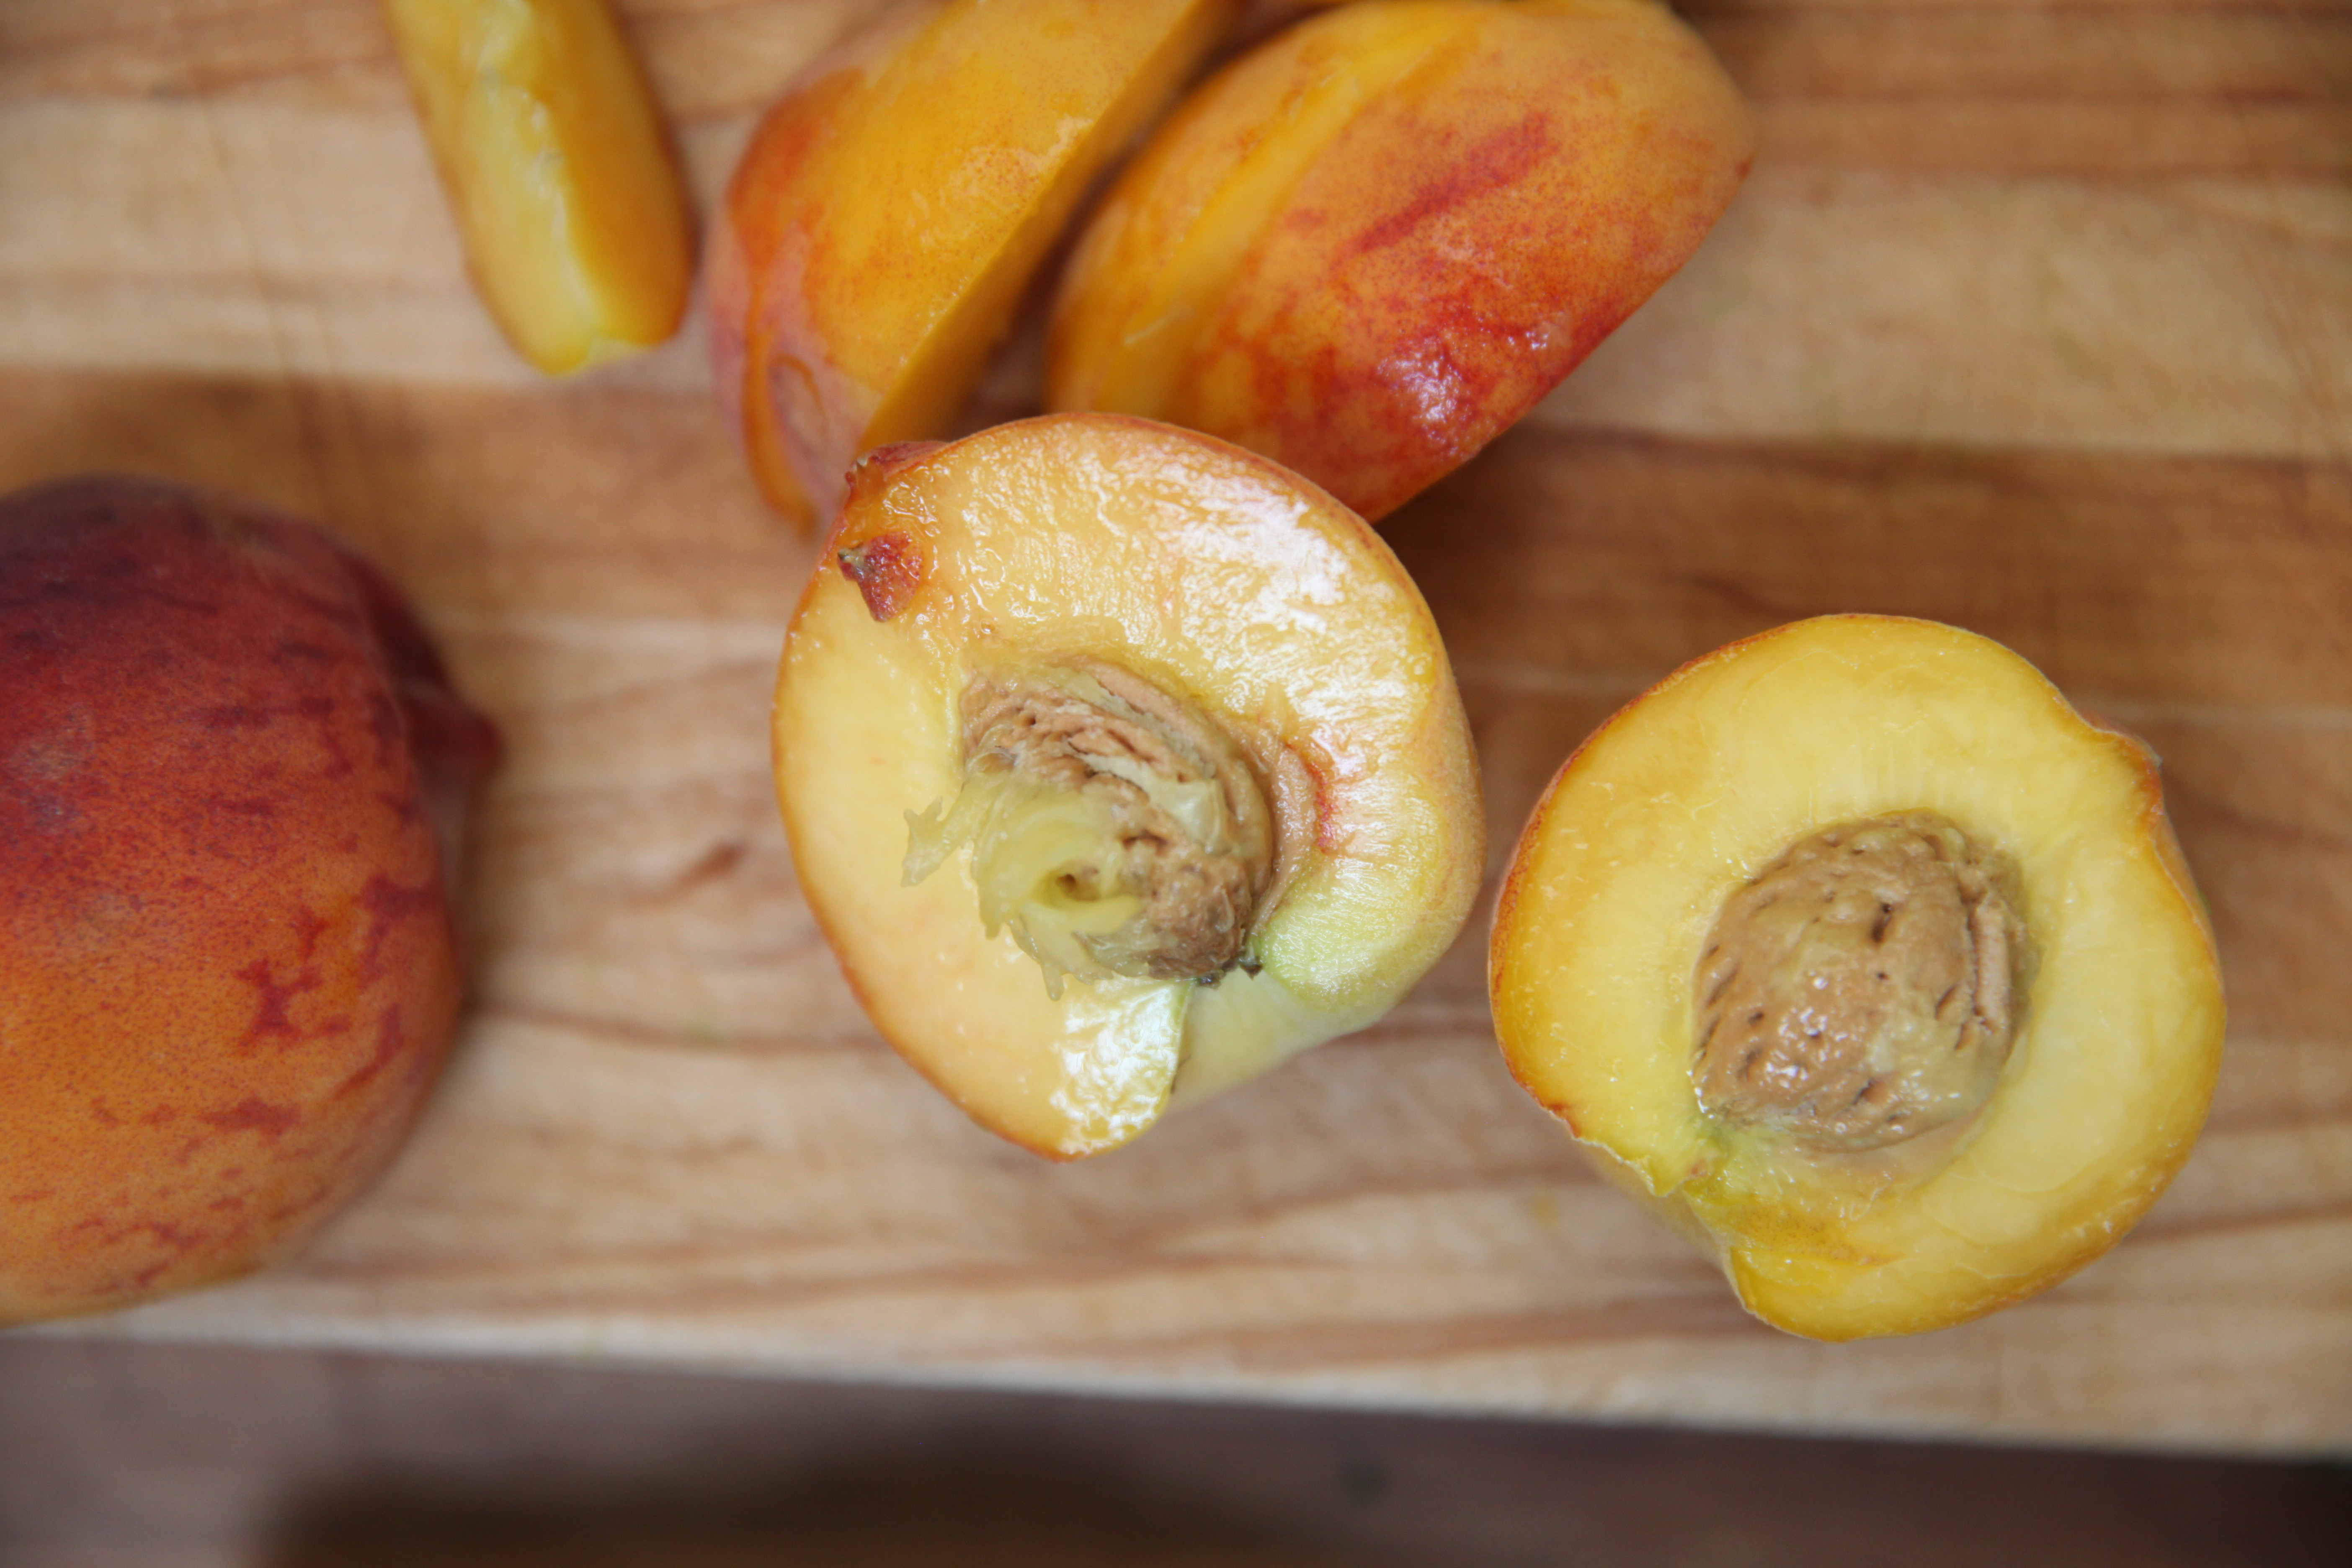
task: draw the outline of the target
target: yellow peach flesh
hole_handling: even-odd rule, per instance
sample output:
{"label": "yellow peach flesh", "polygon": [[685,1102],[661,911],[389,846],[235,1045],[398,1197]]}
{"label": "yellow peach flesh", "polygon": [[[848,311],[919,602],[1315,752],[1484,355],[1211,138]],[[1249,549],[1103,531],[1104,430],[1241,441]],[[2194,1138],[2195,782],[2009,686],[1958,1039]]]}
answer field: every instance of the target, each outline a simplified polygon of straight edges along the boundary
{"label": "yellow peach flesh", "polygon": [[[2201,1123],[2217,1067],[2224,1012],[2210,934],[2164,818],[2153,761],[2136,742],[2083,721],[2029,664],[1984,638],[1927,623],[1854,616],[1798,624],[1698,660],[1618,715],[1563,767],[1522,837],[1495,926],[1491,969],[1498,1030],[1515,1074],[1627,1184],[1665,1206],[1717,1254],[1749,1309],[1780,1326],[1825,1340],[1914,1331],[1973,1318],[2044,1289],[2112,1246],[2179,1169]],[[1967,1127],[1922,1139],[1915,1154],[1805,1156],[1701,1113],[1691,1077],[1695,956],[1727,895],[1820,826],[1896,810],[1933,810],[2016,859],[2038,965],[2009,1062],[1990,1100]]]}
{"label": "yellow peach flesh", "polygon": [[[1120,1143],[1150,1123],[1169,1096],[1193,1100],[1266,1069],[1292,1052],[1377,1018],[1453,940],[1478,885],[1483,837],[1465,725],[1433,622],[1402,570],[1357,518],[1265,461],[1190,434],[1111,416],[1024,421],[909,458],[887,451],[862,467],[828,547],[830,560],[888,541],[896,574],[885,588],[826,569],[813,581],[789,636],[776,703],[779,790],[807,897],[884,1036],[983,1125],[1039,1152],[1068,1158]],[[912,888],[900,885],[911,814],[952,797],[962,781],[957,701],[977,658],[1106,659],[1187,700],[1226,728],[1268,785],[1284,847],[1278,902],[1258,919],[1255,973],[1234,969],[1208,986],[1187,981],[1070,980],[1058,1002],[1010,935],[984,936],[968,859],[959,857]]]}
{"label": "yellow peach flesh", "polygon": [[679,178],[650,90],[604,0],[385,0],[387,14],[425,131],[463,233],[477,287],[509,341],[534,365],[551,374],[570,372],[661,342],[674,333],[686,305],[693,268],[692,229]]}
{"label": "yellow peach flesh", "polygon": [[878,445],[940,435],[965,402],[1026,288],[1093,178],[1171,98],[1234,18],[1235,0],[938,0],[893,11],[818,63],[764,118],[731,183],[712,240],[711,314],[719,392],[734,411],[770,500],[793,516],[823,514],[839,501],[842,474],[858,454]]}

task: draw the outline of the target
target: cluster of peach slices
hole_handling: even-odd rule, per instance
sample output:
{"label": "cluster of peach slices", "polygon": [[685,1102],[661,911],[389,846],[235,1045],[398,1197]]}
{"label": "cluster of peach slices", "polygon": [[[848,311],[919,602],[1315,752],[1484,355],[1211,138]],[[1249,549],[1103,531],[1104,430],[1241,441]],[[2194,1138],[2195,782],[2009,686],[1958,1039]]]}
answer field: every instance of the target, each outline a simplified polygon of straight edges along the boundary
{"label": "cluster of peach slices", "polygon": [[1698,659],[1627,707],[1585,742],[1554,779],[1517,845],[1494,924],[1490,976],[1497,1031],[1514,1075],[1584,1143],[1605,1175],[1655,1206],[1718,1259],[1746,1306],[1780,1328],[1825,1340],[1917,1331],[1969,1320],[2035,1294],[2101,1255],[2147,1210],[2180,1166],[2202,1122],[2218,1070],[2224,1008],[2210,926],[2163,810],[2154,759],[2134,741],[2084,721],[2030,664],[1993,642],[1942,626],[1876,616],[1800,622]]}
{"label": "cluster of peach slices", "polygon": [[307,525],[219,498],[142,480],[97,479],[49,484],[0,501],[0,1324],[118,1307],[234,1275],[290,1254],[365,1184],[399,1146],[450,1041],[462,990],[449,896],[460,816],[498,747],[494,731],[457,698],[416,620],[373,569]]}
{"label": "cluster of peach slices", "polygon": [[1125,1143],[1175,1103],[1211,1094],[1383,1014],[1452,942],[1475,900],[1484,868],[1483,816],[1466,724],[1434,623],[1416,588],[1369,525],[1310,484],[1255,455],[1176,427],[1118,416],[1069,414],[1010,424],[951,443],[887,447],[864,459],[788,634],[773,712],[778,787],[803,889],[866,1009],[891,1044],[981,1124],[1038,1152],[1068,1159]]}
{"label": "cluster of peach slices", "polygon": [[[1690,257],[1745,177],[1755,139],[1742,100],[1701,43],[1657,0],[1357,0],[1285,28],[1243,53],[1182,100],[1116,179],[1079,237],[1052,314],[1047,401],[1056,410],[1119,412],[1185,425],[1274,458],[1376,520],[1451,469],[1514,422]],[[1240,0],[916,0],[888,11],[816,62],[765,116],[735,173],[711,236],[709,299],[717,382],[770,500],[801,518],[830,515],[850,462],[875,446],[945,435],[1085,194],[1233,30]]]}

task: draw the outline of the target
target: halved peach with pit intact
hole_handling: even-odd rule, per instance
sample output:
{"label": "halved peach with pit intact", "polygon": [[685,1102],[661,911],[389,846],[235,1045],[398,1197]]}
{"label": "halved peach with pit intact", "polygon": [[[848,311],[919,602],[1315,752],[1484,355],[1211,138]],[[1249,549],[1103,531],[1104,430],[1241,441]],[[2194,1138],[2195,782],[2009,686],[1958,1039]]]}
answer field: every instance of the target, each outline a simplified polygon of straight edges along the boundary
{"label": "halved peach with pit intact", "polygon": [[1369,526],[1318,489],[1267,461],[1193,433],[1117,416],[1060,416],[1003,426],[951,444],[886,448],[862,462],[787,637],[773,713],[777,783],[803,889],[868,1014],[896,1048],[985,1128],[1055,1159],[1093,1153],[1131,1140],[1169,1107],[1230,1087],[1385,1013],[1455,938],[1480,882],[1484,826],[1466,725],[1436,626],[1414,585]]}
{"label": "halved peach with pit intact", "polygon": [[1828,1341],[1916,1331],[1968,1321],[2045,1289],[2112,1247],[2158,1196],[2188,1155],[2212,1095],[2225,1022],[2220,973],[2207,917],[2164,813],[2156,760],[2134,740],[2084,721],[2028,662],[1989,639],[1930,622],[1854,615],[1806,621],[1738,643],[1689,665],[1613,717],[1560,770],[1519,840],[1495,923],[1490,973],[1497,1031],[1514,1075],[1584,1143],[1606,1175],[1657,1207],[1720,1261],[1746,1306],[1778,1327]]}

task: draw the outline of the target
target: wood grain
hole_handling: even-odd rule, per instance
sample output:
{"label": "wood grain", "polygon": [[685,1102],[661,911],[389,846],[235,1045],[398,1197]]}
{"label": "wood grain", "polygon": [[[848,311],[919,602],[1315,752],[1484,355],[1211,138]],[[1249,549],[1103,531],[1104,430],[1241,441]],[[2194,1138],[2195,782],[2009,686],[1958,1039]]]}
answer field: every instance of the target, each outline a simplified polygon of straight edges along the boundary
{"label": "wood grain", "polygon": [[[1050,1169],[971,1129],[871,1037],[800,904],[768,787],[763,720],[773,658],[808,549],[761,510],[708,399],[694,342],[573,384],[539,384],[511,361],[475,306],[373,8],[354,0],[15,0],[0,34],[0,483],[116,467],[230,487],[328,521],[407,584],[512,749],[481,819],[468,902],[480,1004],[463,1052],[416,1144],[381,1188],[296,1268],[72,1332],[611,1358],[749,1370],[1831,1430],[2033,1437],[2308,1453],[2352,1440],[2352,190],[2343,9],[2242,4],[1707,5],[1696,18],[1759,96],[1769,158],[1703,255],[1517,432],[1389,527],[1448,633],[1482,751],[1499,857],[1544,779],[1594,722],[1684,658],[1781,620],[1834,608],[1933,615],[2010,641],[2085,704],[2155,742],[2223,942],[2234,1029],[2213,1126],[2180,1182],[2126,1247],[2047,1298],[1983,1323],[1914,1341],[1831,1349],[1785,1339],[1742,1316],[1711,1269],[1603,1188],[1500,1069],[1473,935],[1389,1022],[1097,1162]],[[706,200],[772,86],[869,5],[661,0],[629,6]],[[1017,413],[1034,395],[1034,358],[1016,349],[973,417]]]}

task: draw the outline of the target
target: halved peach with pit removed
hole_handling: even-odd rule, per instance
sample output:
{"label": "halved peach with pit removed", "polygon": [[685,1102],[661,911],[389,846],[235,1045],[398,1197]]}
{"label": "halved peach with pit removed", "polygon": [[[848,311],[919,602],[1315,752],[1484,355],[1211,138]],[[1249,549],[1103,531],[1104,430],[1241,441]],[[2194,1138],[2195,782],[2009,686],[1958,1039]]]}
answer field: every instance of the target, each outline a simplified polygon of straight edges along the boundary
{"label": "halved peach with pit removed", "polygon": [[1917,1331],[1970,1320],[2045,1289],[2111,1247],[2159,1195],[2189,1152],[2213,1089],[2225,1019],[2219,966],[2204,910],[2165,815],[2155,759],[2134,740],[2084,721],[2027,661],[1984,637],[1928,622],[1859,615],[1799,622],[1698,659],[1626,708],[1582,745],[1552,783],[1518,843],[1493,930],[1490,977],[1498,1034],[1513,1073],[1583,1142],[1606,1175],[1656,1206],[1717,1258],[1748,1309],[1789,1331],[1831,1340]]}
{"label": "halved peach with pit removed", "polygon": [[885,448],[862,462],[787,637],[773,715],[779,793],[803,890],[868,1014],[898,1050],[985,1128],[1055,1159],[1092,1153],[1131,1140],[1173,1103],[1202,1098],[1382,1015],[1454,941],[1481,879],[1484,826],[1467,730],[1446,658],[1424,603],[1391,552],[1359,518],[1293,474],[1218,441],[1122,416],[1058,416],[1003,426],[951,444]]}

